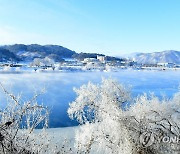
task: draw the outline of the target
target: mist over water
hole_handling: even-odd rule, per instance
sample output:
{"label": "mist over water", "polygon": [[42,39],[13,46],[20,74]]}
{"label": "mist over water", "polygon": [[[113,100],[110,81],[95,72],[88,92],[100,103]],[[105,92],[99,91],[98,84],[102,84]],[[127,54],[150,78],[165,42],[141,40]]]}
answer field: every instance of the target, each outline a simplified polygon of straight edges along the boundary
{"label": "mist over water", "polygon": [[[16,74],[0,74],[0,81],[8,91],[12,92],[16,95],[20,93],[22,94],[22,100],[27,100],[33,97],[34,93],[39,92],[44,88],[46,89],[46,93],[42,95],[38,98],[38,102],[48,106],[51,112],[50,115],[50,127],[60,127],[73,126],[78,124],[74,121],[70,120],[67,114],[67,110],[69,103],[73,101],[76,96],[73,90],[74,87],[79,88],[82,84],[86,84],[90,81],[94,83],[100,83],[102,78],[111,78],[116,79],[120,82],[126,86],[131,86],[131,89],[133,97],[141,94],[146,93],[152,92],[159,97],[166,95],[169,99],[177,92],[180,84],[180,71],[140,71],[126,70],[122,70],[118,72],[77,72],[55,73],[38,73]],[[6,99],[1,89],[0,94],[0,106],[5,106]]]}

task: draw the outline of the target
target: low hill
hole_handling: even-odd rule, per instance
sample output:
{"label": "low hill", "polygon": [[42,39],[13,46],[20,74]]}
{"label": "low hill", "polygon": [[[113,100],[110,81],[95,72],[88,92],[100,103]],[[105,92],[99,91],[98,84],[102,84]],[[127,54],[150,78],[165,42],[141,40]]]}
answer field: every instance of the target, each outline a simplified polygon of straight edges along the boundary
{"label": "low hill", "polygon": [[[57,62],[64,61],[64,59],[68,58],[72,58],[80,60],[82,60],[85,58],[96,58],[98,54],[99,55],[104,56],[106,55],[95,53],[76,53],[76,52],[66,48],[62,46],[56,45],[43,45],[33,44],[29,45],[19,44],[16,44],[12,45],[5,45],[0,47],[4,49],[7,51],[8,51],[6,56],[8,57],[9,56],[8,52],[12,54],[22,61],[32,61],[36,58],[43,58],[48,57],[52,59]],[[121,61],[122,59],[114,57],[108,56],[105,58],[110,61],[114,61],[118,60]]]}
{"label": "low hill", "polygon": [[27,45],[21,44],[17,44],[13,45],[6,45],[1,47],[5,49],[6,49],[18,56],[21,59],[27,61],[31,61],[35,58],[43,58],[48,57],[52,58],[56,61],[60,61],[64,58],[71,58],[73,54],[77,53],[76,52],[68,49],[64,47],[56,45],[44,45],[44,46],[36,44]]}

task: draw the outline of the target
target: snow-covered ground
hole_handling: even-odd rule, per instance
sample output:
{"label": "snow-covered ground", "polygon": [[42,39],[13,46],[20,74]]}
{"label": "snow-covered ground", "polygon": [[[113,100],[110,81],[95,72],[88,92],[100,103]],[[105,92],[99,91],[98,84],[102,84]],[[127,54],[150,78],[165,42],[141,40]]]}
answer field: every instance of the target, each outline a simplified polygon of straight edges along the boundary
{"label": "snow-covered ground", "polygon": [[[170,97],[177,92],[180,84],[180,71],[151,71],[125,70],[121,70],[117,72],[70,72],[64,73],[66,72],[56,73],[30,73],[10,74],[12,73],[6,74],[0,74],[0,81],[7,89],[7,90],[11,91],[16,94],[22,93],[22,99],[27,100],[31,98],[34,94],[34,92],[38,92],[45,88],[47,92],[43,95],[39,97],[38,101],[41,103],[42,102],[46,105],[51,109],[50,120],[50,127],[54,127],[71,126],[77,125],[76,121],[71,121],[67,115],[66,111],[69,105],[68,104],[74,100],[76,96],[73,90],[73,87],[79,87],[83,84],[85,84],[91,81],[95,83],[99,83],[103,77],[107,78],[111,77],[116,79],[125,85],[125,86],[130,85],[132,86],[132,93],[134,97],[145,92],[153,92],[160,97],[164,94]],[[0,98],[1,106],[3,106],[6,100],[3,94],[0,92]]]}
{"label": "snow-covered ground", "polygon": [[[66,140],[70,141],[71,142],[70,144],[72,148],[75,141],[75,133],[79,128],[79,126],[76,127],[72,127],[56,128],[51,128],[46,130],[48,135],[48,139],[49,137],[52,143],[57,143],[57,145],[62,145],[62,143]],[[36,129],[35,132],[37,133],[42,130],[40,129]]]}

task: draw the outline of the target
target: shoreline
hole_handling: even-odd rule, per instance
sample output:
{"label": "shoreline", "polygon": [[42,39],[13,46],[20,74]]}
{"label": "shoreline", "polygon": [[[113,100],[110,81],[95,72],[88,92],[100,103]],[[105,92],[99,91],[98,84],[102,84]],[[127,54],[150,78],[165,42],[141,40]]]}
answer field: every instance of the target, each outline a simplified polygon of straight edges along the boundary
{"label": "shoreline", "polygon": [[91,70],[67,70],[69,69],[65,70],[46,70],[40,69],[35,71],[33,70],[17,70],[19,71],[13,70],[0,70],[0,74],[22,74],[39,73],[75,73],[80,72],[84,73],[91,72],[117,72],[126,70],[127,71],[160,71],[164,72],[169,71],[180,71],[180,68],[164,68],[148,67],[144,67],[140,68],[114,68],[111,70],[101,70],[97,69]]}

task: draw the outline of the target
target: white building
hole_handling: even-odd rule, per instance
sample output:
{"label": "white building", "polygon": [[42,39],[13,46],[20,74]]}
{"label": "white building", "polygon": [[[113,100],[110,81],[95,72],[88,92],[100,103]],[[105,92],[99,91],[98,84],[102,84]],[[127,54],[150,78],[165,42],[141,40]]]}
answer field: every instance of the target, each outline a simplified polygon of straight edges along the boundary
{"label": "white building", "polygon": [[95,58],[85,58],[83,62],[85,63],[98,62],[99,62],[99,60]]}
{"label": "white building", "polygon": [[105,56],[101,56],[97,55],[97,59],[101,62],[105,62]]}

